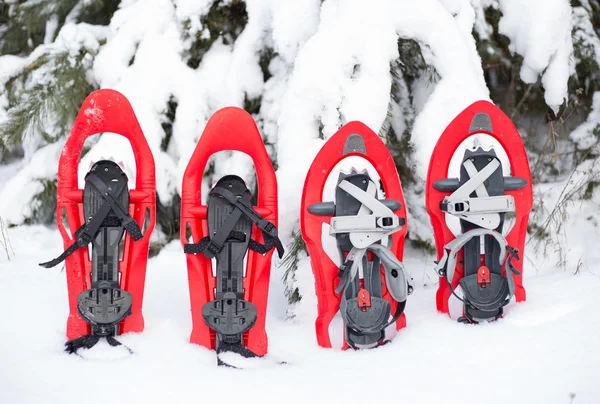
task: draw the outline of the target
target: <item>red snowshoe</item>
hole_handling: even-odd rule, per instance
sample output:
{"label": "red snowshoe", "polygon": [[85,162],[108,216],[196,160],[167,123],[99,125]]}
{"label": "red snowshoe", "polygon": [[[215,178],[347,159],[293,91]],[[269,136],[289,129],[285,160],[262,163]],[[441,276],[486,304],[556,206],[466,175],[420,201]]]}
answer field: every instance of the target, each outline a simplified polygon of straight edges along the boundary
{"label": "red snowshoe", "polygon": [[[365,125],[359,122],[349,122],[327,141],[314,160],[305,179],[301,210],[301,230],[310,256],[318,302],[318,317],[316,321],[317,340],[321,347],[332,347],[328,326],[339,310],[344,323],[344,350],[349,346],[356,349],[375,347],[385,342],[385,329],[395,322],[397,331],[405,326],[406,320],[403,312],[407,296],[412,290],[402,260],[404,240],[407,231],[405,203],[397,171],[392,157],[381,139]],[[323,201],[323,192],[326,180],[337,163],[348,156],[359,156],[370,162],[378,172],[385,194],[384,198],[379,197],[380,186],[367,173],[354,170],[347,174],[340,173],[335,192],[335,201]],[[339,268],[323,249],[322,224],[329,224],[329,234],[335,237],[341,263]]]}
{"label": "red snowshoe", "polygon": [[[467,108],[452,121],[437,142],[430,161],[426,187],[426,205],[433,226],[438,256],[436,270],[441,277],[437,296],[437,310],[449,314],[449,298],[453,294],[463,302],[463,317],[459,318],[459,322],[472,323],[496,320],[502,316],[504,308],[514,295],[517,302],[525,301],[526,295],[522,283],[522,260],[529,214],[532,207],[532,192],[531,177],[526,152],[519,133],[509,118],[497,107],[486,101],[478,101]],[[504,176],[502,164],[494,149],[485,150],[481,146],[474,150],[466,149],[460,168],[459,178],[447,178],[450,162],[458,146],[470,136],[481,133],[489,135],[499,142],[507,154],[510,162],[510,176]],[[449,215],[458,218],[461,230],[456,235],[451,231],[446,220]],[[454,292],[460,284],[462,291],[462,298]],[[510,228],[511,216],[514,216],[514,225]]]}
{"label": "red snowshoe", "polygon": [[[218,365],[229,365],[221,359],[220,353],[233,352],[245,357],[259,357],[266,354],[268,342],[265,330],[265,321],[271,264],[273,248],[277,249],[279,256],[283,256],[283,249],[277,233],[277,183],[272,165],[255,122],[246,111],[234,107],[227,107],[218,111],[210,118],[187,167],[183,178],[181,218],[181,238],[187,258],[193,329],[189,341],[217,351]],[[210,155],[225,150],[236,150],[248,154],[253,160],[256,170],[259,191],[257,205],[252,207],[252,195],[241,178],[233,175],[224,176],[211,189],[207,201],[203,201],[200,192],[205,169]],[[194,243],[187,244],[189,227]],[[213,276],[213,257],[217,265]]]}
{"label": "red snowshoe", "polygon": [[[73,353],[82,348],[91,348],[104,336],[112,346],[120,345],[114,338],[117,334],[143,331],[142,304],[150,236],[155,224],[155,172],[153,156],[130,104],[122,94],[112,90],[98,90],[87,97],[80,110],[60,158],[58,172],[57,214],[56,219],[66,249],[58,258],[39,265],[50,269],[65,260],[70,312],[67,323],[67,352]],[[115,162],[108,160],[97,161],[86,175],[84,190],[78,188],[78,166],[84,142],[88,137],[103,132],[115,133],[126,137],[130,142],[136,157],[136,188],[129,191],[127,176]],[[64,227],[63,214],[68,222],[69,230]],[[91,256],[87,247],[92,244]]]}

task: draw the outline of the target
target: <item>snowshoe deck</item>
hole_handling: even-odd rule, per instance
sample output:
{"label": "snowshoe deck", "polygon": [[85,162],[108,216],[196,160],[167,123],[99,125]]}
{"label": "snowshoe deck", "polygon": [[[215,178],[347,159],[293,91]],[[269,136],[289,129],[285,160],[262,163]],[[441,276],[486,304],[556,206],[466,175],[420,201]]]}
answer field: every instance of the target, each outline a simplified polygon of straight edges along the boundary
{"label": "snowshoe deck", "polygon": [[[217,354],[233,352],[245,357],[264,356],[267,352],[267,336],[264,330],[271,259],[274,246],[281,258],[283,249],[277,235],[277,189],[274,171],[257,128],[251,116],[239,108],[229,107],[218,111],[211,117],[199,141],[183,178],[181,221],[181,238],[187,258],[193,328],[190,341],[216,350]],[[220,179],[211,190],[206,204],[203,203],[199,192],[205,167],[211,155],[222,150],[238,150],[252,157],[256,169],[259,188],[257,206],[251,206],[252,196],[242,179],[236,176],[226,176]],[[186,243],[188,226],[195,243]],[[216,276],[213,276],[211,257],[216,259]],[[247,254],[246,269],[244,274],[244,258]],[[218,356],[219,365],[226,365]]]}
{"label": "snowshoe deck", "polygon": [[[514,295],[518,302],[525,300],[525,291],[522,285],[522,261],[528,218],[532,205],[532,192],[530,172],[526,153],[518,132],[508,117],[490,102],[480,101],[470,106],[451,122],[438,141],[432,155],[427,179],[426,190],[427,209],[433,225],[438,256],[437,270],[441,277],[437,298],[438,311],[449,314],[448,300],[453,293],[463,302],[463,317],[459,321],[472,323],[497,320],[502,314],[504,307]],[[502,164],[493,149],[466,150],[461,165],[459,178],[447,178],[449,164],[456,149],[468,137],[479,133],[487,134],[498,140],[508,155],[511,168],[511,176],[503,176]],[[458,216],[460,223],[460,233],[456,237],[446,223],[446,215]],[[515,224],[507,234],[506,214],[515,214]],[[460,297],[454,291],[460,285],[464,296]]]}
{"label": "snowshoe deck", "polygon": [[[317,341],[321,347],[332,347],[328,326],[339,310],[344,321],[344,348],[371,348],[384,343],[386,327],[395,323],[398,330],[405,326],[406,320],[403,312],[409,290],[407,276],[401,263],[406,226],[406,209],[398,174],[392,158],[385,145],[374,132],[360,122],[351,122],[343,127],[327,141],[312,163],[305,181],[301,211],[301,229],[311,260],[318,302],[318,316],[316,322]],[[360,156],[370,162],[378,172],[386,195],[384,200],[377,199],[377,184],[365,173],[340,174],[337,184],[335,202],[322,201],[322,193],[328,176],[338,162],[349,156]],[[323,249],[322,230],[323,224],[330,225],[330,234],[335,235],[342,265],[338,267]],[[389,237],[389,248],[379,243]]]}
{"label": "snowshoe deck", "polygon": [[[81,293],[77,298],[79,314],[92,326],[92,335],[116,335],[118,330],[118,323],[131,313],[132,298],[131,294],[119,288],[119,261],[120,245],[125,229],[119,217],[113,209],[120,210],[117,206],[124,207],[129,207],[129,193],[127,187],[127,178],[118,165],[111,161],[100,161],[94,165],[86,177],[83,200],[83,211],[88,224],[102,211],[108,209],[108,213],[105,217],[92,242],[92,280],[90,289]],[[131,229],[135,239],[140,239],[142,235],[139,229]],[[109,203],[102,191],[110,193],[112,189],[114,196]]]}
{"label": "snowshoe deck", "polygon": [[[57,258],[41,265],[47,267],[55,266],[64,260],[66,267],[70,312],[67,323],[67,351],[71,352],[94,345],[100,337],[109,337],[112,345],[118,343],[113,337],[121,333],[142,331],[144,325],[141,310],[150,235],[155,224],[155,187],[153,158],[130,104],[122,94],[112,90],[97,90],[84,101],[60,158],[58,175],[57,222],[66,250]],[[116,163],[106,160],[96,162],[87,175],[84,190],[78,189],[77,182],[79,160],[85,139],[90,136],[102,132],[118,133],[129,139],[136,157],[136,189],[129,191],[127,177]],[[66,217],[71,235],[63,225],[63,213]],[[92,243],[91,258],[87,245]],[[144,233],[139,227],[145,223]]]}

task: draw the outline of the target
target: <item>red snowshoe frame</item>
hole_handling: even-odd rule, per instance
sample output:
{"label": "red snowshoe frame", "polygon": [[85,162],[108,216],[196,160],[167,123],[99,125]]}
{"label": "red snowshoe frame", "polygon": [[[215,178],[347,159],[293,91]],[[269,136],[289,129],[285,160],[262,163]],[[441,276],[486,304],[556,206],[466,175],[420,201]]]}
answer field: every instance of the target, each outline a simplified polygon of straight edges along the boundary
{"label": "red snowshoe frame", "polygon": [[[153,156],[132,108],[126,97],[114,90],[102,89],[91,93],[82,104],[60,158],[58,170],[56,221],[66,249],[76,240],[71,235],[85,223],[83,215],[83,190],[78,187],[78,167],[85,140],[90,136],[104,132],[120,134],[129,140],[136,159],[136,188],[130,191],[129,213],[144,231],[143,239],[134,242],[125,231],[123,257],[119,264],[120,280],[120,288],[131,293],[133,299],[131,313],[119,326],[119,333],[140,332],[145,328],[142,313],[142,305],[150,237],[155,224],[155,170]],[[66,333],[69,341],[91,333],[90,325],[79,315],[77,307],[77,296],[91,287],[91,263],[88,248],[80,248],[65,259],[70,313],[68,317]],[[63,212],[65,213],[70,232],[66,229],[63,223]],[[149,220],[144,228],[147,212],[149,213]]]}
{"label": "red snowshoe frame", "polygon": [[[331,260],[322,247],[322,223],[330,224],[331,217],[318,216],[308,213],[309,206],[323,201],[322,195],[326,180],[337,163],[350,156],[359,156],[370,162],[377,171],[383,184],[387,199],[394,199],[403,205],[395,214],[406,219],[406,206],[397,170],[392,157],[385,144],[371,129],[361,122],[353,121],[340,128],[324,145],[317,155],[309,169],[304,186],[301,208],[301,229],[311,260],[311,265],[315,279],[315,285],[318,302],[318,316],[315,324],[318,344],[322,347],[332,348],[329,327],[333,318],[339,310],[341,298],[334,291],[339,283],[338,266]],[[407,223],[402,229],[391,236],[390,250],[401,262],[403,255],[404,241],[407,231]],[[344,154],[344,147],[349,136],[357,134],[363,138],[367,153],[354,152]],[[383,281],[383,297],[390,302],[392,313],[395,309],[398,303],[392,299]],[[406,318],[404,312],[396,322],[396,330],[406,327]],[[382,268],[382,280],[386,276]],[[349,346],[344,342],[343,350]]]}
{"label": "red snowshoe frame", "polygon": [[[275,173],[258,129],[251,115],[237,107],[226,107],[214,113],[208,122],[185,171],[182,187],[180,236],[182,244],[187,244],[187,226],[189,226],[195,244],[208,235],[207,206],[201,195],[201,187],[205,169],[210,156],[220,151],[231,150],[243,152],[251,157],[255,166],[258,184],[258,205],[253,208],[266,219],[277,226],[278,211],[277,186]],[[263,255],[249,249],[247,253],[246,274],[243,282],[245,294],[244,298],[257,306],[257,319],[255,324],[244,336],[244,345],[259,356],[267,353],[268,339],[265,330],[265,323],[272,253],[274,249]],[[186,254],[187,261],[193,328],[189,342],[202,345],[210,349],[215,349],[215,332],[207,326],[202,316],[202,308],[204,304],[215,299],[216,278],[212,274],[212,262],[202,254]],[[252,239],[263,242],[261,231],[253,225]]]}
{"label": "red snowshoe frame", "polygon": [[[455,238],[446,223],[446,213],[440,210],[440,202],[451,193],[437,190],[432,186],[436,181],[447,178],[450,162],[458,146],[466,139],[474,134],[483,133],[491,136],[499,142],[507,154],[511,165],[511,175],[527,180],[527,186],[518,190],[506,190],[505,194],[514,196],[516,208],[516,222],[506,238],[508,245],[517,248],[520,253],[521,259],[513,263],[519,272],[523,273],[524,247],[529,214],[532,208],[532,194],[531,175],[524,145],[516,128],[508,116],[496,106],[487,101],[477,101],[468,107],[451,122],[440,137],[433,151],[430,162],[426,185],[426,207],[430,217],[434,232],[438,260],[442,257],[444,246]],[[448,301],[452,293],[444,278],[440,278],[439,286],[436,297],[437,308],[440,312],[449,314],[449,306]],[[485,113],[490,117],[494,133],[480,129],[470,132],[470,124],[477,113]],[[451,284],[452,288],[456,288],[463,276],[462,249],[458,256],[454,275]],[[522,275],[515,275],[515,297],[517,302],[525,301],[526,293],[522,283]],[[507,275],[504,269],[503,276]]]}

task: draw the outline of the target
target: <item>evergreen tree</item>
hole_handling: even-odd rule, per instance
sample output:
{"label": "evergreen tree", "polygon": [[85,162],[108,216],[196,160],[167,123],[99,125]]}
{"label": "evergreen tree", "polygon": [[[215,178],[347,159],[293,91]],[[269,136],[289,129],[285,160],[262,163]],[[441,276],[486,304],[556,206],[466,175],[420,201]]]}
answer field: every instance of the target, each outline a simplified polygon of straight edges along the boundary
{"label": "evergreen tree", "polygon": [[[109,0],[14,0],[0,3],[0,167],[19,164],[21,174],[40,156],[56,160],[83,99],[96,88],[128,85],[121,72],[146,62],[141,71],[157,72],[152,62],[168,61],[169,73],[144,83],[147,92],[139,93],[140,100],[155,94],[153,101],[142,106],[139,99],[132,102],[159,163],[158,234],[155,250],[179,236],[179,189],[180,175],[208,117],[223,105],[236,105],[249,111],[257,121],[275,168],[282,166],[279,156],[281,104],[296,69],[296,61],[308,40],[319,30],[322,9],[329,3],[317,0],[298,3],[265,5],[239,0],[221,0],[190,2],[162,0],[122,3]],[[477,19],[468,38],[475,44],[491,99],[509,115],[523,134],[536,184],[565,179],[585,164],[595,167],[600,152],[592,146],[600,135],[600,118],[593,114],[600,101],[600,0],[572,0],[573,73],[568,82],[568,99],[557,109],[545,104],[543,80],[525,84],[520,74],[524,58],[511,47],[510,39],[501,32],[502,0],[471,1]],[[434,88],[444,76],[433,64],[429,45],[420,38],[396,37],[398,57],[389,66],[390,83],[387,116],[378,131],[392,152],[403,184],[409,210],[409,237],[415,245],[432,251],[431,235],[420,229],[429,222],[422,203],[425,188],[415,166],[421,163],[415,155],[414,123],[420,113],[419,94],[426,87]],[[55,172],[39,173],[33,169],[27,178],[35,194],[27,196],[28,209],[21,215],[4,219],[9,224],[53,222],[56,186]],[[307,257],[297,224],[282,237],[289,241],[287,257],[283,262],[287,294],[291,303],[302,298],[294,273]],[[225,172],[238,157],[228,154],[212,160],[206,173],[207,185]],[[537,200],[531,233],[548,237],[548,210]],[[588,198],[599,182],[595,169],[589,167],[580,192],[567,193],[572,198]],[[316,117],[315,127],[322,139],[330,134],[332,123]],[[282,30],[286,18],[290,21],[303,17],[303,32]],[[142,30],[136,17],[146,9],[152,18]],[[360,68],[358,63],[348,74],[349,83]],[[585,133],[574,138],[570,135],[580,126]],[[149,55],[157,44],[161,45],[153,59]],[[348,118],[339,113],[338,127]],[[139,29],[128,36],[127,29]],[[136,97],[136,90],[127,89]]]}

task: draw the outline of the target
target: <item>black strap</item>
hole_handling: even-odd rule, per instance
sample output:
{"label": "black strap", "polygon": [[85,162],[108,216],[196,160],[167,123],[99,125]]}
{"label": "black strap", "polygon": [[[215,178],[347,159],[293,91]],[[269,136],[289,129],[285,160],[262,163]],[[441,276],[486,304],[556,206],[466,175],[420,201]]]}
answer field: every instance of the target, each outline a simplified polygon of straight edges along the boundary
{"label": "black strap", "polygon": [[393,324],[398,320],[404,311],[406,306],[407,301],[402,302],[397,302],[397,306],[394,314],[392,318],[386,325],[384,329]]}
{"label": "black strap", "polygon": [[[205,236],[207,237],[202,238],[199,243],[190,243],[184,245],[184,253],[188,254],[192,254],[205,253],[207,249],[211,244],[211,240],[209,236]],[[243,232],[231,231],[225,242],[231,241],[238,242],[245,242],[246,236]]]}
{"label": "black strap", "polygon": [[[98,343],[101,338],[106,338],[106,339],[110,346],[114,347],[119,346],[123,344],[111,336],[104,337],[96,335],[84,335],[84,336],[65,342],[65,352],[72,354],[76,354],[78,350],[82,348],[89,349],[93,347]],[[130,348],[123,345],[130,353],[134,353]]]}
{"label": "black strap", "polygon": [[245,234],[232,230],[242,214],[249,218],[262,232],[265,243],[262,244],[250,238],[248,247],[252,250],[261,254],[265,254],[275,247],[281,259],[284,253],[284,248],[278,236],[277,228],[270,222],[266,220],[257,212],[253,208],[250,204],[242,198],[238,198],[235,194],[224,188],[220,187],[216,187],[210,192],[210,196],[217,196],[225,199],[236,208],[230,215],[228,219],[215,235],[205,237],[198,243],[191,243],[184,245],[184,252],[187,254],[193,254],[204,253],[207,258],[212,258],[218,254],[228,240],[245,242]]}
{"label": "black strap", "polygon": [[230,352],[238,354],[245,358],[250,358],[261,357],[263,356],[258,355],[250,350],[241,343],[231,344],[225,343],[223,342],[219,344],[219,349],[217,350],[217,354],[225,353],[226,352]]}
{"label": "black strap", "polygon": [[[213,245],[209,236],[202,238],[199,243],[190,243],[184,245],[184,253],[189,254],[205,253],[210,246]],[[260,254],[265,254],[271,250],[275,245],[275,243],[273,239],[265,237],[265,244],[262,244],[250,238],[248,247],[252,250]],[[243,232],[231,231],[225,242],[234,241],[241,242],[245,242],[246,236]],[[221,250],[219,249],[217,253]]]}
{"label": "black strap", "polygon": [[253,208],[247,201],[242,198],[238,198],[233,192],[221,187],[216,187],[211,190],[210,195],[216,195],[222,197],[239,210],[253,222],[260,229],[266,234],[273,238],[277,238],[278,236],[277,228],[270,222],[266,220],[257,212]]}
{"label": "black strap", "polygon": [[[235,226],[243,213],[239,210],[235,209],[228,217],[227,219],[215,234],[211,237],[209,237],[208,243],[203,251],[207,258],[213,258],[220,252],[229,236],[232,233]],[[245,241],[245,235],[244,237],[239,241]]]}
{"label": "black strap", "polygon": [[283,258],[284,250],[280,240],[277,238],[273,238],[263,233],[263,237],[266,243],[262,244],[254,240],[250,239],[249,246],[250,249],[261,254],[265,254],[269,251],[275,247],[277,250],[279,258]]}
{"label": "black strap", "polygon": [[[119,195],[123,190],[127,183],[125,179],[121,178],[117,181],[114,187],[110,191],[106,186],[95,174],[89,173],[86,179],[90,181],[94,187],[96,187],[105,201],[87,223],[80,227],[74,234],[76,238],[75,242],[56,258],[52,260],[38,265],[47,268],[51,268],[62,262],[69,256],[79,249],[85,247],[92,241],[99,230],[103,226],[116,227],[122,224],[135,241],[140,240],[143,236],[139,227],[133,218],[128,214],[124,212],[120,204],[114,199],[113,195]],[[119,217],[107,217],[111,210]]]}
{"label": "black strap", "polygon": [[235,368],[235,366],[230,365],[225,362],[220,358],[220,354],[230,352],[237,354],[245,358],[261,358],[262,356],[256,354],[243,345],[243,343],[239,342],[233,344],[220,341],[216,350],[217,356],[217,362],[218,366],[223,366]]}
{"label": "black strap", "polygon": [[[107,204],[118,217],[126,230],[132,237],[136,241],[142,239],[143,235],[140,228],[133,218],[124,210],[120,203],[115,199],[114,195],[119,195],[120,193],[116,193],[117,189],[108,188],[105,183],[101,180],[94,173],[89,174],[87,179],[102,195],[105,201],[103,205]],[[126,180],[123,175],[117,182],[117,186],[120,183],[126,184]]]}
{"label": "black strap", "polygon": [[[233,344],[220,341],[216,350],[217,354],[217,362],[218,366],[228,367],[235,369],[240,369],[237,367],[227,363],[220,358],[220,354],[230,352],[237,354],[245,358],[264,358],[264,356],[256,354],[243,345],[243,343],[239,342]],[[285,365],[288,363],[279,361],[277,363],[279,365]]]}
{"label": "black strap", "polygon": [[283,245],[278,237],[278,231],[274,224],[265,219],[257,212],[253,208],[247,201],[242,198],[238,198],[233,192],[221,187],[216,187],[211,191],[211,195],[213,194],[224,198],[243,213],[246,216],[262,231],[263,237],[265,240],[265,246],[270,246],[269,250],[274,246],[277,250],[280,258],[283,257],[284,251]]}

